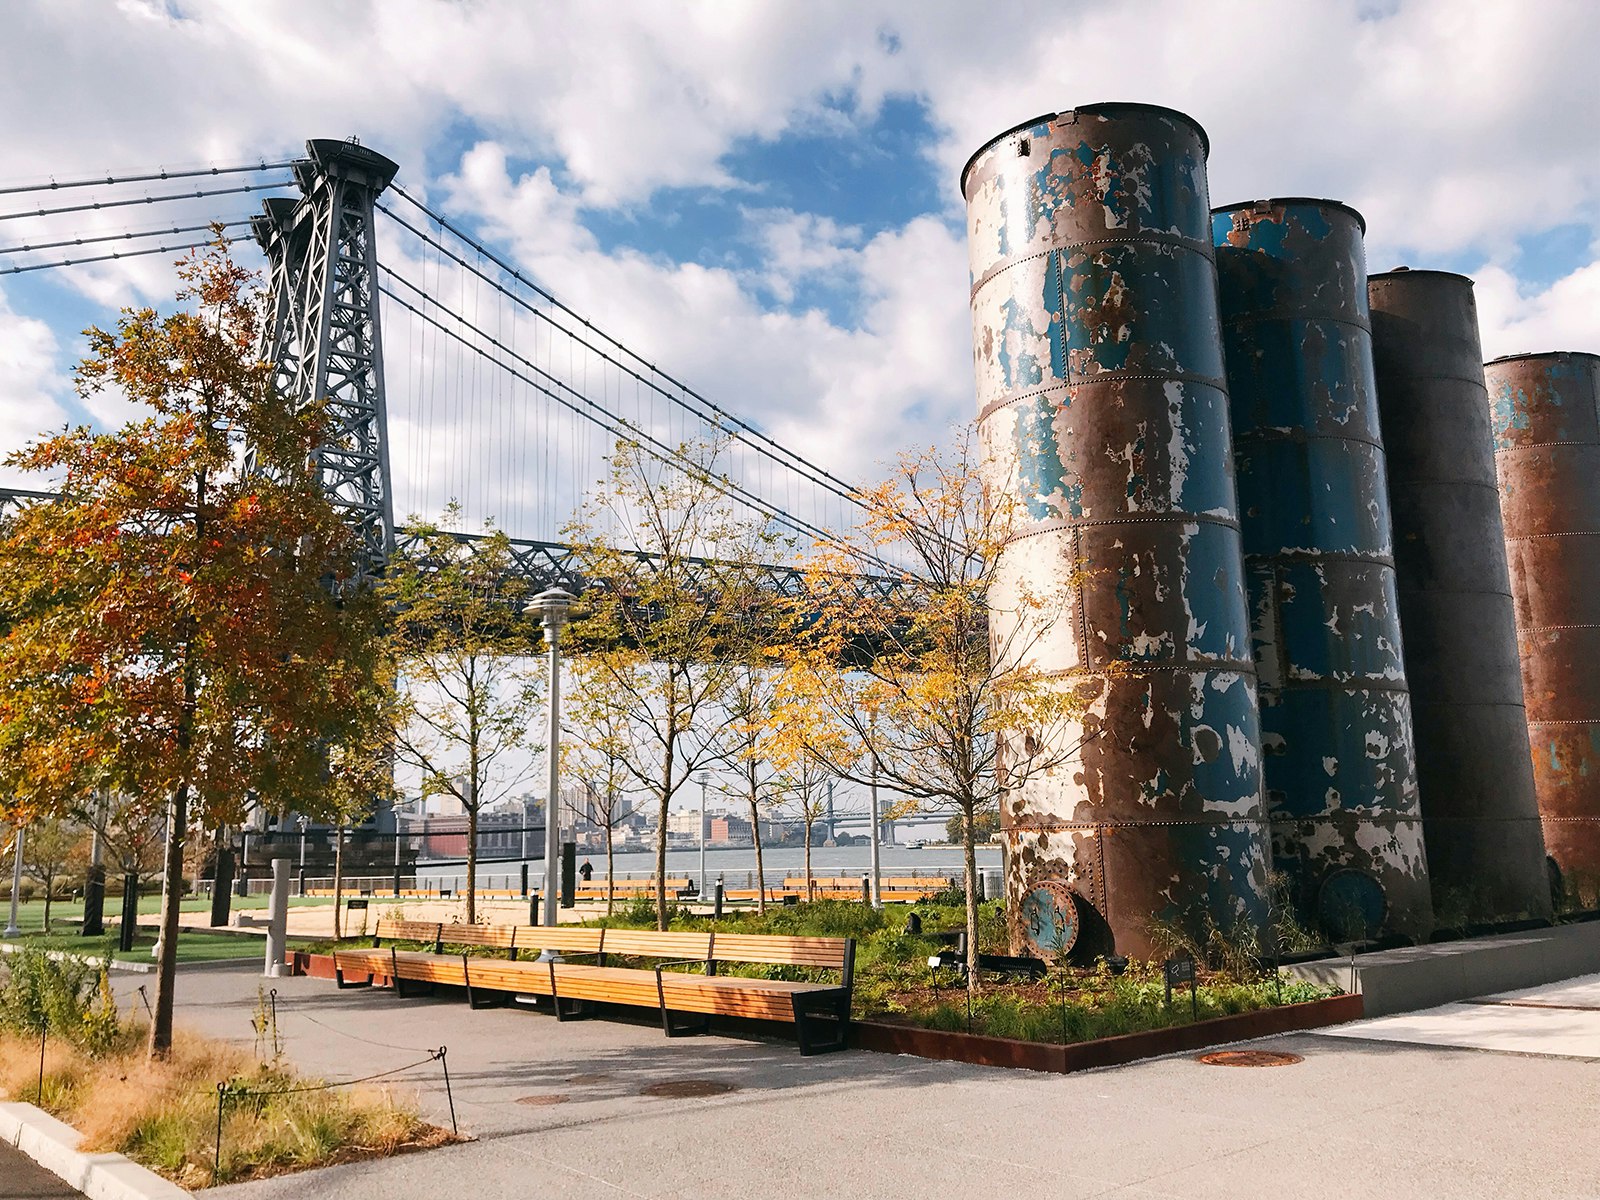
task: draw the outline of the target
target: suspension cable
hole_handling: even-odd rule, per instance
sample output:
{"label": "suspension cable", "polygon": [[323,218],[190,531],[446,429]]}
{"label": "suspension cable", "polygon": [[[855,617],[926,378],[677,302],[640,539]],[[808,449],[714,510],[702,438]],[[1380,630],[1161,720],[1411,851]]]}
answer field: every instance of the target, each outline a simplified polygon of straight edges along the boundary
{"label": "suspension cable", "polygon": [[[773,453],[793,461],[782,465],[811,476],[811,481],[860,506],[864,503],[858,488],[784,446],[765,433],[701,395],[693,389],[650,363],[626,345],[599,328],[524,275],[514,266],[395,184],[391,189],[435,222],[494,263],[513,278],[657,376],[689,396],[715,416],[711,417],[660,386],[635,374],[644,383],[697,417],[718,427],[733,426],[771,449],[760,452],[781,462]],[[469,270],[474,270],[470,265],[380,203],[377,207],[392,219]],[[551,319],[486,275],[474,272],[546,321]],[[592,345],[591,349],[624,370],[629,370]],[[563,329],[568,335],[583,341],[574,331]]]}
{"label": "suspension cable", "polygon": [[9,255],[75,246],[187,233],[204,232],[216,227],[231,228],[249,225],[251,218],[182,227],[176,227],[138,232],[132,232],[33,244],[23,244],[0,248],[0,255]]}
{"label": "suspension cable", "polygon": [[[215,239],[174,246],[160,246],[152,248],[125,251],[74,259],[65,259],[51,262],[27,264],[0,268],[0,275],[10,275],[39,270],[82,265],[91,263],[118,260],[153,254],[185,251],[202,248],[216,244]],[[249,235],[236,235],[222,239],[225,245],[252,240]]]}
{"label": "suspension cable", "polygon": [[[603,415],[595,416],[542,383],[491,357],[484,349],[403,299],[392,289],[380,283],[380,291],[409,312],[479,356],[526,383],[580,417],[602,427],[615,436],[641,443],[653,457],[670,466],[700,471],[714,490],[803,535],[829,544],[835,541],[827,532],[768,503],[730,479],[719,479],[626,419],[611,413],[522,357],[393,271],[380,265],[384,274],[438,307],[497,350],[513,358],[560,389],[570,392],[577,401]],[[873,556],[849,547],[855,555],[885,570],[893,569]]]}
{"label": "suspension cable", "polygon": [[174,179],[267,171],[293,168],[294,160],[268,162],[263,159],[256,164],[227,167],[215,167],[176,171],[159,170],[155,173],[74,180],[62,182],[53,179],[46,183],[0,187],[0,196],[38,191],[51,191],[84,187],[115,185],[129,183],[163,181]]}
{"label": "suspension cable", "polygon": [[174,193],[123,200],[104,201],[49,209],[42,208],[32,211],[23,211],[0,214],[0,221],[26,218],[43,217],[75,212],[100,210],[121,207],[279,189],[294,186],[294,181],[290,179],[221,189],[198,189],[191,193]]}

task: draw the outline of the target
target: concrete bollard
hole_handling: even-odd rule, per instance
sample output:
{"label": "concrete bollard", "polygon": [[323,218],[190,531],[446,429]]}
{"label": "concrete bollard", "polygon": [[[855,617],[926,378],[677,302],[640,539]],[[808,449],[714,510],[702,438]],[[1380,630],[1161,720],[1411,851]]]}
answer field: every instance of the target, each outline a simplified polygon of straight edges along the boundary
{"label": "concrete bollard", "polygon": [[264,975],[271,978],[279,978],[287,973],[285,961],[288,904],[290,884],[290,860],[286,857],[274,857],[272,861],[272,886],[270,902]]}

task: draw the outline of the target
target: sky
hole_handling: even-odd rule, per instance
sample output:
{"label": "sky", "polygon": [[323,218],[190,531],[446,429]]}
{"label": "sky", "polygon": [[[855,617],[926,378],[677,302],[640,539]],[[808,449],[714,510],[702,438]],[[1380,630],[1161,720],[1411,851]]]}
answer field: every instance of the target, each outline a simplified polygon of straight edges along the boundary
{"label": "sky", "polygon": [[[847,479],[867,479],[897,450],[941,440],[974,409],[960,166],[987,139],[1032,116],[1110,99],[1155,102],[1191,113],[1209,131],[1211,198],[1216,205],[1278,194],[1342,198],[1367,216],[1371,269],[1406,265],[1463,271],[1476,278],[1486,356],[1529,350],[1600,348],[1600,5],[1583,0],[1054,0],[1050,3],[708,2],[567,3],[142,0],[25,0],[7,5],[0,53],[1,187],[160,166],[221,165],[294,155],[307,137],[355,137],[401,163],[400,183],[487,240],[551,291],[674,375]],[[0,277],[0,450],[68,420],[116,421],[124,412],[114,398],[74,399],[69,378],[85,324],[110,321],[118,304],[170,301],[173,279],[165,258]],[[478,481],[469,461],[485,435],[405,423],[396,462],[416,507],[433,508]],[[0,222],[0,248],[52,234],[150,229],[165,219],[128,210]],[[522,500],[484,493],[473,515],[507,517]],[[232,217],[254,209],[254,196],[207,203]],[[25,195],[0,197],[0,214],[39,203]]]}

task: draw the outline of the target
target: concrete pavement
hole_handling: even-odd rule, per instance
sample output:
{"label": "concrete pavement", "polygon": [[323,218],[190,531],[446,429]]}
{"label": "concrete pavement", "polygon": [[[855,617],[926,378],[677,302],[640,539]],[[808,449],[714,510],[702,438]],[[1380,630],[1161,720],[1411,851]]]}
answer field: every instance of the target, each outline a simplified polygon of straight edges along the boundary
{"label": "concrete pavement", "polygon": [[[447,1196],[470,1200],[548,1196],[755,1197],[995,1195],[1010,1197],[1318,1197],[1585,1198],[1600,1197],[1600,1145],[1592,1134],[1600,1106],[1600,1072],[1588,1061],[1316,1035],[1291,1035],[1254,1044],[1304,1055],[1299,1065],[1270,1068],[1211,1067],[1182,1056],[1073,1076],[1051,1076],[856,1052],[802,1060],[791,1045],[715,1037],[666,1040],[656,1025],[603,1020],[557,1023],[549,1014],[510,1010],[470,1011],[460,999],[397,999],[386,990],[339,991],[326,981],[274,980],[288,1056],[308,1072],[347,1078],[400,1066],[446,1043],[459,1119],[472,1144],[218,1189],[206,1194],[242,1200]],[[184,972],[178,999],[180,1021],[249,1044],[258,977],[248,968]],[[432,1065],[408,1076],[428,1116],[448,1124],[442,1078]],[[694,1099],[644,1095],[646,1087],[699,1080],[737,1090]]]}
{"label": "concrete pavement", "polygon": [[4,1142],[0,1142],[0,1200],[79,1200],[82,1194],[62,1181],[59,1177],[35,1163],[31,1158]]}

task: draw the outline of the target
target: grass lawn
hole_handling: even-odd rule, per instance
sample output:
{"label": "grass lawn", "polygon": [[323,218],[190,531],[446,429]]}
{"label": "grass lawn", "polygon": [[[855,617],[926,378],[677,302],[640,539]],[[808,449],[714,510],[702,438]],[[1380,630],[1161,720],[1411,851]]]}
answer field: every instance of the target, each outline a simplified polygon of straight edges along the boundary
{"label": "grass lawn", "polygon": [[[18,926],[23,944],[99,957],[108,946],[115,947],[115,925],[108,925],[109,934],[101,938],[83,938],[77,931],[82,919],[82,902],[56,901],[51,905],[51,934],[43,934],[43,902],[34,899],[18,905]],[[180,964],[233,960],[260,959],[264,954],[264,938],[252,935],[184,929],[178,940],[178,957]],[[155,941],[154,928],[142,924],[132,952],[112,952],[117,961],[150,962]],[[159,912],[160,896],[143,896],[140,902],[140,916],[153,916]],[[234,898],[235,907],[258,910],[266,908],[266,897]],[[209,912],[210,902],[205,898],[185,900],[182,905],[184,912]],[[120,916],[120,897],[110,897],[106,909],[107,920]],[[323,900],[290,898],[291,906],[329,903]],[[9,912],[8,902],[0,902],[0,916]]]}

